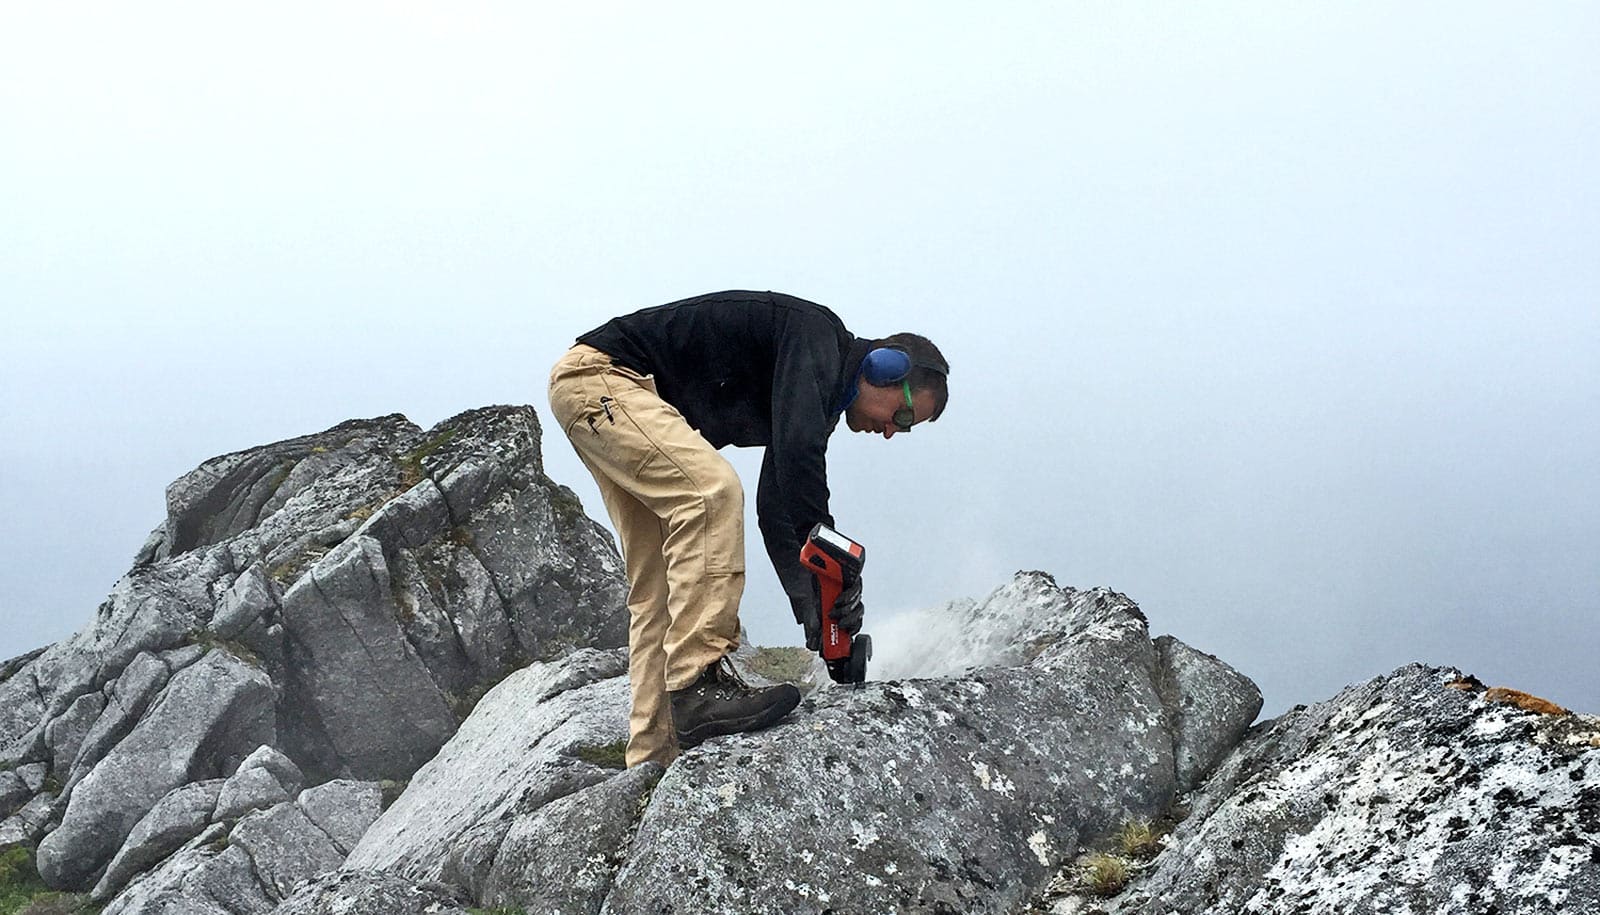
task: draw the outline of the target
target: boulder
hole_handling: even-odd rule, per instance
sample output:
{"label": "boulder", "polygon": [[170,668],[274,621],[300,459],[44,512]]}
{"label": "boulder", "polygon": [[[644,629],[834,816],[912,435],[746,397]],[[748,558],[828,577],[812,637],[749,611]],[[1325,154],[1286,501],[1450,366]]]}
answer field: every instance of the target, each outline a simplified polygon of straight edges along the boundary
{"label": "boulder", "polygon": [[[768,731],[719,738],[685,753],[656,781],[654,766],[612,774],[584,760],[583,746],[620,745],[626,732],[627,694],[622,653],[580,652],[555,665],[532,665],[487,694],[454,737],[365,836],[344,865],[348,870],[388,872],[416,881],[448,880],[482,904],[542,911],[1011,911],[1041,890],[1087,838],[1101,836],[1126,819],[1166,812],[1179,788],[1175,747],[1211,728],[1238,733],[1254,715],[1260,697],[1244,678],[1238,702],[1203,701],[1186,691],[1200,684],[1223,695],[1238,686],[1224,667],[1221,686],[1206,681],[1204,657],[1169,644],[1158,650],[1136,605],[1114,592],[1063,589],[1039,573],[1025,573],[981,602],[953,603],[954,612],[1007,620],[1006,635],[986,639],[988,667],[957,666],[956,676],[868,683],[857,689],[818,689],[791,717]],[[1181,658],[1181,676],[1164,657]],[[591,719],[603,707],[610,721]]]}
{"label": "boulder", "polygon": [[131,878],[165,858],[205,831],[210,824],[225,780],[211,779],[181,786],[168,793],[137,823],[92,891],[91,898],[103,902],[122,889]]}
{"label": "boulder", "polygon": [[[371,824],[378,814],[378,786],[374,783],[339,782],[306,790],[298,800],[247,814],[235,824],[216,822],[186,842],[181,848],[134,880],[104,911],[113,915],[208,915],[225,912],[229,915],[255,915],[272,911],[301,883],[336,871],[345,858],[345,844]],[[251,769],[266,771],[263,765]]]}
{"label": "boulder", "polygon": [[[382,544],[367,536],[354,537],[317,562],[310,573],[284,595],[282,612],[288,640],[289,667],[285,672],[285,705],[293,711],[287,718],[313,726],[291,732],[290,751],[330,769],[364,778],[404,778],[432,756],[456,728],[455,716],[401,628]],[[328,758],[315,744],[322,744],[333,754]]]}
{"label": "boulder", "polygon": [[127,736],[171,678],[172,670],[167,662],[153,654],[147,652],[139,655],[122,670],[117,678],[104,687],[106,699],[102,712],[79,744],[79,750],[69,762],[71,773],[67,782],[69,789],[93,769],[117,743]]}
{"label": "boulder", "polygon": [[251,814],[242,819],[229,835],[230,846],[243,850],[253,864],[257,880],[270,898],[276,901],[286,897],[298,881],[337,869],[345,859],[345,854],[335,846],[330,837],[313,823],[303,810],[291,802]]}
{"label": "boulder", "polygon": [[420,884],[400,876],[378,872],[358,872],[340,871],[321,876],[299,887],[295,893],[272,911],[272,915],[468,915],[468,901],[458,888],[439,884]]}
{"label": "boulder", "polygon": [[272,807],[282,802],[292,800],[293,796],[280,780],[265,768],[241,768],[237,773],[226,780],[219,794],[213,816],[218,821],[236,820],[251,812]]}
{"label": "boulder", "polygon": [[51,761],[52,774],[60,783],[70,782],[73,766],[87,737],[104,712],[107,702],[106,697],[97,690],[80,695],[63,714],[48,722],[44,731],[44,742]]}
{"label": "boulder", "polygon": [[580,750],[626,741],[629,698],[625,681],[625,652],[588,649],[553,664],[536,663],[506,679],[486,695],[449,743],[413,777],[406,790],[364,835],[345,863],[349,869],[385,870],[419,881],[438,881],[469,831],[481,824],[508,821],[536,811],[550,801],[607,779],[612,772],[580,757]]}
{"label": "boulder", "polygon": [[1170,714],[1179,791],[1187,792],[1198,786],[1242,738],[1262,707],[1263,699],[1255,684],[1214,656],[1198,651],[1168,634],[1154,639],[1158,666],[1157,687]]}
{"label": "boulder", "polygon": [[[184,784],[233,775],[218,804],[226,818],[283,805],[303,781],[318,783],[360,775],[406,779],[435,752],[483,693],[529,659],[557,659],[582,646],[618,647],[626,641],[625,585],[620,558],[605,529],[583,515],[574,495],[543,475],[538,418],[529,407],[491,407],[459,414],[425,431],[399,416],[349,421],[326,431],[213,458],[169,486],[166,517],[83,631],[64,641],[0,665],[0,771],[47,771],[66,790],[61,799],[7,779],[0,831],[41,843],[41,868],[57,885],[81,887],[95,881],[156,802]],[[369,815],[375,791],[362,788],[362,812],[348,812],[334,788],[306,796],[306,816],[323,825],[340,856],[357,841],[356,824]],[[174,710],[224,654],[256,673],[211,687],[211,709]],[[274,779],[241,761],[246,750],[268,743],[305,775]],[[201,851],[186,852],[217,860],[206,873],[232,873],[242,851]]]}
{"label": "boulder", "polygon": [[1258,727],[1227,759],[1193,801],[1193,812],[1172,835],[1151,871],[1105,908],[1112,913],[1239,911],[1264,913],[1429,912],[1448,913],[1600,912],[1600,718],[1566,714],[1543,714],[1489,701],[1481,685],[1453,669],[1411,665]]}
{"label": "boulder", "polygon": [[243,852],[229,844],[227,826],[216,823],[191,840],[158,867],[142,875],[103,909],[101,915],[253,915],[270,911],[274,904],[255,880],[251,863]]}
{"label": "boulder", "polygon": [[132,731],[74,787],[60,826],[48,835],[37,850],[40,875],[55,889],[87,890],[139,822],[167,793],[188,782],[221,776],[230,763],[235,766],[251,748],[273,741],[273,687],[265,673],[223,651],[211,651],[195,664],[178,672]]}
{"label": "boulder", "polygon": [[0,770],[0,820],[14,813],[35,794],[36,789],[32,788],[13,770]]}
{"label": "boulder", "polygon": [[12,815],[0,823],[0,848],[5,848],[18,844],[37,844],[42,837],[59,822],[64,803],[60,798],[49,792],[44,792],[34,796],[26,802]]}
{"label": "boulder", "polygon": [[295,803],[314,825],[327,836],[342,855],[348,855],[382,812],[382,791],[380,783],[349,780],[336,780],[301,792]]}
{"label": "boulder", "polygon": [[469,884],[473,896],[485,905],[543,912],[598,912],[611,889],[616,872],[627,857],[639,817],[664,770],[658,763],[647,763],[626,770],[602,782],[548,803],[532,814],[511,821],[487,871]]}

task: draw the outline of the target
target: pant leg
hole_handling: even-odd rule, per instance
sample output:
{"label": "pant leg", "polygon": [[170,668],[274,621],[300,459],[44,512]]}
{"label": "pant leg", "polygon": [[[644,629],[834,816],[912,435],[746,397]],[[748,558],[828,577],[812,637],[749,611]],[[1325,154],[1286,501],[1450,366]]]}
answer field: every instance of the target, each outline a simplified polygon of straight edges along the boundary
{"label": "pant leg", "polygon": [[665,683],[666,656],[665,636],[670,620],[668,609],[668,580],[663,552],[664,526],[645,505],[632,497],[601,473],[591,468],[609,515],[618,533],[629,580],[629,682],[632,697],[626,763],[631,767],[650,760],[669,766],[678,754]]}
{"label": "pant leg", "polygon": [[[738,644],[738,606],[744,582],[743,489],[731,465],[670,406],[656,395],[652,379],[610,364],[609,356],[581,344],[566,355],[552,372],[550,394],[553,413],[598,483],[622,542],[630,580],[630,675],[635,689],[629,755],[658,753],[660,741],[652,737],[668,713],[656,677],[668,690],[683,688]],[[660,613],[663,589],[666,613]]]}

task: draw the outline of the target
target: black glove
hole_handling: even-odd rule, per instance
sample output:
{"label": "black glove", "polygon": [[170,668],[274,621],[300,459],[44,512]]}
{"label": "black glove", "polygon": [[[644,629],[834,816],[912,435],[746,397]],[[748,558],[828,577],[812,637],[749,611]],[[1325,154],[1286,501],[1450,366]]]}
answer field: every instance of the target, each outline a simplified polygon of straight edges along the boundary
{"label": "black glove", "polygon": [[820,651],[821,645],[821,631],[820,608],[807,613],[801,621],[804,627],[806,647],[808,651],[815,652]]}
{"label": "black glove", "polygon": [[852,636],[859,632],[863,624],[864,610],[862,602],[862,583],[859,577],[842,591],[834,606],[832,617],[844,631]]}

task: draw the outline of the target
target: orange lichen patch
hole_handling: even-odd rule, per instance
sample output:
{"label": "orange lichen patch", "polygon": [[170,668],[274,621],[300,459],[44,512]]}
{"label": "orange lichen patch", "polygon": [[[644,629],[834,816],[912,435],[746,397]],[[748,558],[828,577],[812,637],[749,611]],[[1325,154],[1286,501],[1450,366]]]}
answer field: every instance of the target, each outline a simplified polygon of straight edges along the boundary
{"label": "orange lichen patch", "polygon": [[1549,715],[1570,715],[1568,710],[1549,701],[1518,690],[1502,687],[1493,687],[1484,692],[1484,699],[1488,701],[1513,705],[1527,711]]}
{"label": "orange lichen patch", "polygon": [[1444,685],[1448,688],[1464,691],[1474,691],[1484,689],[1484,684],[1475,677],[1470,675],[1465,675]]}

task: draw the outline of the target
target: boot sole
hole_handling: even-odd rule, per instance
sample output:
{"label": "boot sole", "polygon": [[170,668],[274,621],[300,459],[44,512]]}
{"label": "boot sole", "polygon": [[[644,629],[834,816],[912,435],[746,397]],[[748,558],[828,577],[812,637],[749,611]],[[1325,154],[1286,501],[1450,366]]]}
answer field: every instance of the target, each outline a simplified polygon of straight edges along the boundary
{"label": "boot sole", "polygon": [[689,731],[676,733],[680,749],[687,749],[698,745],[704,741],[715,737],[760,730],[775,724],[789,714],[799,704],[801,697],[796,689],[788,701],[773,705],[763,712],[741,718],[725,719],[709,721]]}

